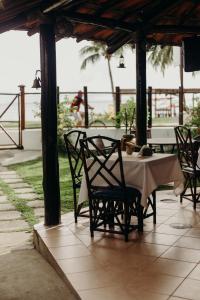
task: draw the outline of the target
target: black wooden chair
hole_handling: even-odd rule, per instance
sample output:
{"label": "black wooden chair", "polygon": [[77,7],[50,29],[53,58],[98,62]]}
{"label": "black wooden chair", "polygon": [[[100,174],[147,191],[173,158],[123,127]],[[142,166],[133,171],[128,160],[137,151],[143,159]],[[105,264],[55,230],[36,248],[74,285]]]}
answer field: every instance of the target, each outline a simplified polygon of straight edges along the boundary
{"label": "black wooden chair", "polygon": [[83,208],[83,204],[78,205],[77,198],[77,193],[80,188],[81,184],[82,176],[82,172],[83,164],[81,156],[80,145],[79,141],[82,139],[86,138],[86,132],[85,132],[78,130],[71,130],[71,131],[65,134],[64,135],[64,140],[65,142],[70,169],[71,174],[73,191],[74,209],[74,216],[76,224],[77,222],[77,217],[89,217],[89,210],[85,208]]}
{"label": "black wooden chair", "polygon": [[182,203],[183,198],[193,201],[193,206],[195,210],[196,208],[196,203],[200,202],[200,193],[197,193],[197,185],[200,180],[200,170],[197,165],[199,142],[196,141],[192,139],[191,130],[184,126],[178,126],[174,128],[176,137],[177,144],[178,156],[179,160],[185,179],[185,183],[184,190],[181,195],[180,199]]}
{"label": "black wooden chair", "polygon": [[[128,236],[131,231],[137,228],[141,231],[143,228],[143,216],[140,201],[141,195],[139,191],[133,188],[126,187],[125,183],[122,158],[121,153],[121,142],[104,136],[100,136],[105,146],[107,146],[105,151],[99,147],[95,141],[98,136],[94,136],[80,141],[81,149],[88,192],[90,215],[90,228],[91,236],[94,237],[94,231],[99,231],[111,233],[115,233],[124,235],[126,241],[128,241]],[[137,224],[131,224],[131,215],[137,215]]]}

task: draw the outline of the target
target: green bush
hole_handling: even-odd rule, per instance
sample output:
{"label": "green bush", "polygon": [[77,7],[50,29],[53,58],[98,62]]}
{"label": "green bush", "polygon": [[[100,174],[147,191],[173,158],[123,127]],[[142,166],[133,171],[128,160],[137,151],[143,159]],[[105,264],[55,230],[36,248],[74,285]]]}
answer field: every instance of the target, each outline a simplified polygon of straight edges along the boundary
{"label": "green bush", "polygon": [[70,130],[75,126],[74,121],[71,117],[71,114],[70,109],[66,104],[65,102],[62,102],[58,104],[58,129],[57,133],[58,133],[57,137],[58,145],[58,149],[60,153],[64,153],[66,149],[65,148],[64,140],[63,135],[66,132]]}
{"label": "green bush", "polygon": [[136,106],[135,101],[133,97],[129,98],[126,103],[122,104],[121,105],[120,111],[117,115],[116,118],[116,122],[120,128],[120,125],[125,125],[125,133],[128,134],[128,133],[131,134],[131,131],[134,130],[135,126],[136,114]]}
{"label": "green bush", "polygon": [[199,136],[200,132],[199,133],[200,129],[200,101],[194,108],[190,110],[189,119],[189,120],[186,124],[186,126],[192,127],[196,127],[192,130],[194,136],[198,134]]}

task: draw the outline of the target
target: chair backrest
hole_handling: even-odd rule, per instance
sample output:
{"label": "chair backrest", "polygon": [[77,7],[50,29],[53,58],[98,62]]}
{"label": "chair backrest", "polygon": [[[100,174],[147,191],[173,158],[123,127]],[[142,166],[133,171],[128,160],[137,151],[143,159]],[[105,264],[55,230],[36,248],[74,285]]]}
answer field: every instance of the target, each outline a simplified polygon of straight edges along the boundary
{"label": "chair backrest", "polygon": [[65,134],[64,135],[64,139],[66,147],[68,157],[70,168],[72,179],[74,185],[80,185],[81,181],[82,174],[82,170],[83,164],[81,156],[80,143],[79,144],[80,139],[85,139],[86,137],[86,132],[85,132],[78,130],[71,130],[71,131]]}
{"label": "chair backrest", "polygon": [[195,171],[196,170],[198,155],[198,143],[196,142],[192,139],[191,130],[188,128],[184,126],[178,126],[174,128],[175,132],[179,160],[182,168],[191,168]]}
{"label": "chair backrest", "polygon": [[[121,149],[121,145],[120,141],[108,137],[102,136],[92,136],[94,137],[89,137],[84,140],[80,140],[81,149],[86,179],[88,190],[89,195],[95,190],[104,187],[110,187],[111,189],[117,186],[123,190],[125,189],[125,184],[123,168]],[[97,137],[102,139],[103,144],[106,145],[106,151],[97,145],[96,141]]]}

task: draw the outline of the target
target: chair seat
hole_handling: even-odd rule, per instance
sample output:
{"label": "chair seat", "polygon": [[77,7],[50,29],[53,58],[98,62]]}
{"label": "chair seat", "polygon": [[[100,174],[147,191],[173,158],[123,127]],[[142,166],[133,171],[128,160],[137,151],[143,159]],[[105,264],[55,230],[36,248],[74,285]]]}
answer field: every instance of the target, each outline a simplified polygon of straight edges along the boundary
{"label": "chair seat", "polygon": [[181,170],[184,172],[189,173],[193,175],[194,174],[198,176],[199,178],[200,174],[200,170],[198,169],[197,168],[195,172],[194,173],[194,169],[190,167],[185,167]]}
{"label": "chair seat", "polygon": [[[95,198],[100,199],[109,199],[118,201],[124,198],[124,192],[122,188],[118,186],[115,186],[111,187],[96,187],[93,191],[92,193]],[[139,191],[134,188],[130,187],[126,187],[125,189],[127,200],[131,200],[135,198],[136,197],[140,197],[141,195]]]}

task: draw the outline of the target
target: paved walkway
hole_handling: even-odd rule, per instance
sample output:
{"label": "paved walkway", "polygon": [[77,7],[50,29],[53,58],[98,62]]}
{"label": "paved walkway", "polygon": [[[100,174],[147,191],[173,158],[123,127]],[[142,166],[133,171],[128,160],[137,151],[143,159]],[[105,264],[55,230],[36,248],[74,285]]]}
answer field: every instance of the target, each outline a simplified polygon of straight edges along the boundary
{"label": "paved walkway", "polygon": [[[69,288],[63,282],[54,270],[33,247],[32,234],[32,229],[24,219],[21,214],[11,202],[1,188],[0,191],[0,263],[1,267],[0,278],[0,299],[5,300],[23,300],[46,299],[46,297],[52,300],[56,299],[63,300],[65,299],[72,300],[76,299]],[[22,180],[15,171],[11,171],[5,166],[15,163],[36,158],[38,154],[31,151],[16,150],[0,151],[0,179],[18,198],[23,199],[27,206],[33,208],[34,215],[38,218],[38,221],[42,221],[44,214],[44,203],[38,197],[38,196],[30,186]]]}

